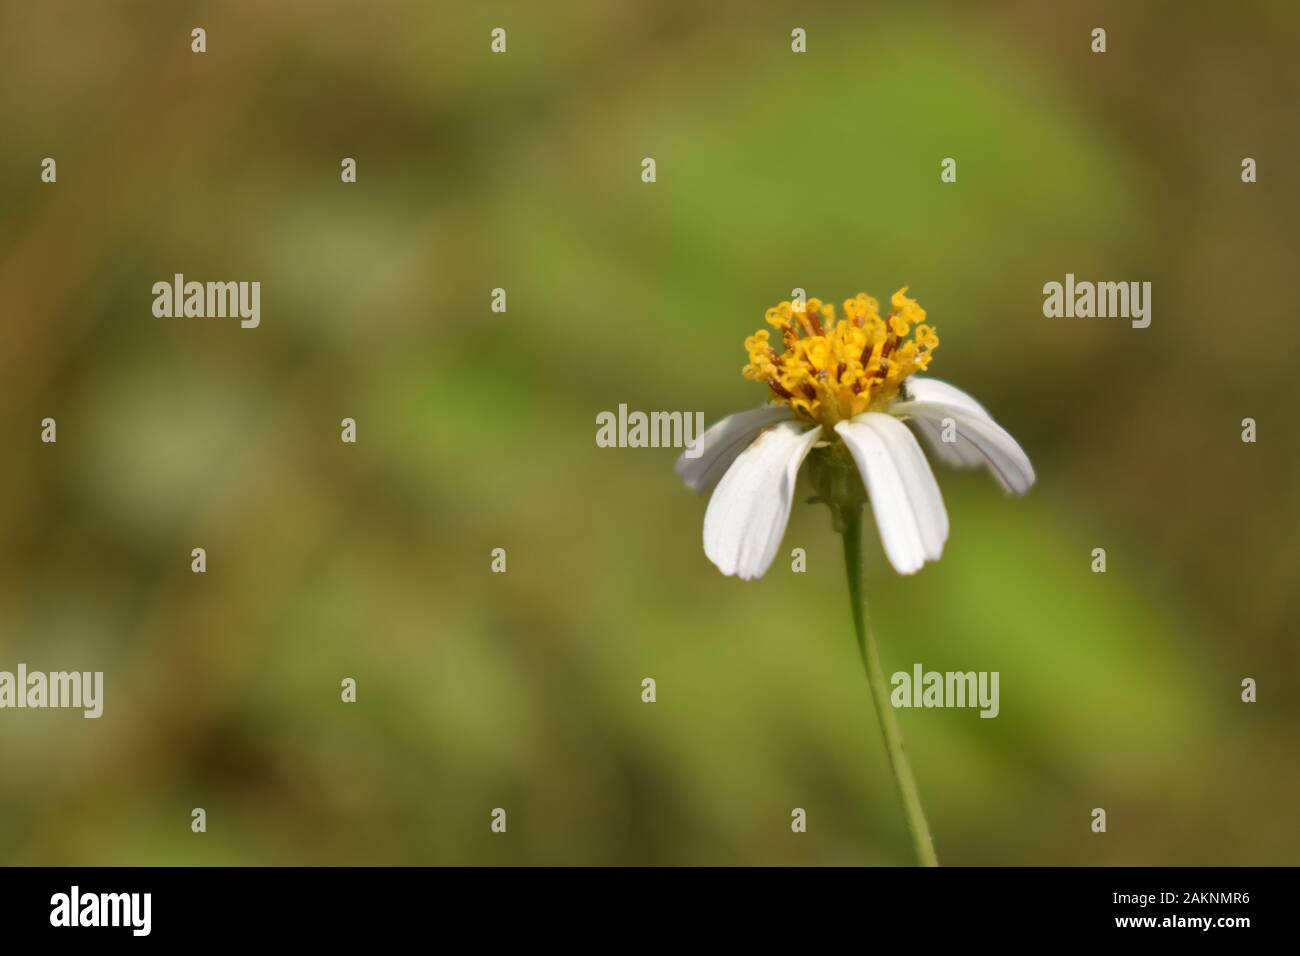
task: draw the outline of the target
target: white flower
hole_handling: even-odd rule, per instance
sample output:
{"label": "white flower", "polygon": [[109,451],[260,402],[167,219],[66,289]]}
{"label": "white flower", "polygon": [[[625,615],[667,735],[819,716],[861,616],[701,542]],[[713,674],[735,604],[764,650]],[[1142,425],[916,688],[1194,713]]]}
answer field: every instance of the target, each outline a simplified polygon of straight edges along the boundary
{"label": "white flower", "polygon": [[887,558],[899,573],[910,574],[940,557],[950,528],[938,484],[915,436],[902,422],[910,421],[944,463],[960,467],[985,464],[1008,493],[1024,494],[1036,480],[1032,464],[1018,443],[970,395],[944,382],[911,374],[928,365],[928,352],[939,343],[928,325],[917,326],[918,351],[906,338],[912,323],[924,320],[924,312],[900,292],[893,299],[897,311],[884,320],[875,314],[875,301],[863,296],[845,303],[847,317],[837,324],[832,310],[812,300],[803,308],[784,303],[768,317],[784,333],[787,351],[780,356],[768,346],[766,331],[748,341],[752,360],[745,376],[769,383],[779,403],[735,414],[711,426],[699,440],[698,457],[678,459],[676,472],[697,494],[713,490],[703,522],[704,553],[724,574],[750,579],[763,575],[774,560],[788,522],[799,470],[813,447],[842,443],[855,463],[871,505]]}

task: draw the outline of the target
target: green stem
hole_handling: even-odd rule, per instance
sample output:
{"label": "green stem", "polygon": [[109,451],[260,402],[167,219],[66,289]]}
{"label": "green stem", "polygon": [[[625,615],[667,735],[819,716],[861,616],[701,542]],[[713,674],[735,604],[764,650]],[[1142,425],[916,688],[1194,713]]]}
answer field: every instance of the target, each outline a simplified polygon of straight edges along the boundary
{"label": "green stem", "polygon": [[855,505],[839,509],[842,528],[845,561],[858,646],[869,684],[870,694],[882,729],[891,768],[895,778],[919,862],[925,866],[939,866],[916,784],[903,745],[902,736],[890,701],[875,639],[867,619],[861,551],[861,535],[862,515],[861,507]]}

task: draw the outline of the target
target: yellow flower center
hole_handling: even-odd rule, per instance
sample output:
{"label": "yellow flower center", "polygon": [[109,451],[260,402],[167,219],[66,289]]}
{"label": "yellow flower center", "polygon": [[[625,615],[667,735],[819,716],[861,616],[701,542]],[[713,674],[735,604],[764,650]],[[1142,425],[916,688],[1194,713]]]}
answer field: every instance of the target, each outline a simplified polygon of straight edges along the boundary
{"label": "yellow flower center", "polygon": [[939,341],[933,329],[925,323],[926,313],[915,300],[905,297],[906,287],[893,294],[889,316],[881,318],[877,301],[864,293],[843,302],[844,317],[837,320],[834,306],[813,298],[804,303],[782,302],[766,312],[766,320],[780,331],[784,351],[777,353],[768,330],[760,330],[744,341],[750,361],[742,372],[747,379],[766,383],[777,402],[789,404],[800,418],[832,428],[838,422],[870,410],[880,410],[895,398],[904,381],[915,372],[925,370]]}

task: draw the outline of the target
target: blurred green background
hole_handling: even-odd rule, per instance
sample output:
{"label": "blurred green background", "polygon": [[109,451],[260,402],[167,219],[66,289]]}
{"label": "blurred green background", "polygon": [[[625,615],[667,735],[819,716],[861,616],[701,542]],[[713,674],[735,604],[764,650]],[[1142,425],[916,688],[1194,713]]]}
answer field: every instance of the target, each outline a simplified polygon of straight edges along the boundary
{"label": "blurred green background", "polygon": [[[0,30],[0,668],[104,670],[105,717],[66,711],[0,711],[0,862],[27,864],[900,864],[912,854],[854,645],[837,539],[821,506],[797,506],[775,567],[759,583],[723,578],[699,545],[704,505],[676,482],[672,450],[596,448],[595,417],[602,409],[703,410],[710,421],[765,398],[740,376],[744,339],[796,285],[831,301],[910,285],[943,338],[931,372],[977,395],[1030,452],[1040,480],[1027,499],[1004,498],[988,475],[936,469],[953,523],[944,560],[905,580],[889,570],[870,531],[868,588],[886,669],[999,670],[1001,716],[930,709],[899,714],[943,863],[957,864],[1276,864],[1300,862],[1297,661],[1296,221],[1295,5],[1280,3],[949,4],[612,2],[422,3],[4,3]],[[1042,284],[1067,274],[1153,282],[1153,324],[1043,318]],[[262,282],[262,326],[151,316],[151,284],[173,275]],[[208,574],[190,574],[190,549],[207,548]],[[43,417],[58,419],[58,445],[38,441]],[[508,809],[508,834],[489,832],[491,808]],[[488,52],[494,26],[508,29],[507,55]],[[358,184],[339,182],[342,157],[357,158]],[[1092,27],[1108,29],[1108,53],[1089,52]],[[38,180],[43,157],[58,159],[58,184]],[[1109,573],[1090,573],[1092,548],[1107,548]],[[190,833],[190,808],[206,808],[208,833]],[[1239,181],[1244,156],[1259,161],[1259,183]],[[357,418],[358,444],[338,440],[344,416]],[[1259,681],[1259,703],[1239,702],[1245,676]],[[807,809],[808,833],[790,833],[791,808]],[[938,181],[945,156],[958,159],[958,183]],[[189,52],[194,26],[208,30],[208,53]],[[791,548],[807,549],[808,573],[790,572]],[[508,289],[508,313],[488,311],[496,286]],[[1108,833],[1090,832],[1092,808],[1108,810]],[[1258,443],[1239,441],[1245,416],[1258,419]],[[358,680],[358,703],[339,702],[345,676]],[[808,54],[790,52],[792,28],[807,30]],[[495,547],[508,550],[508,573],[489,573]],[[657,679],[658,703],[640,702],[642,678]],[[645,156],[657,159],[658,182],[640,182]]]}

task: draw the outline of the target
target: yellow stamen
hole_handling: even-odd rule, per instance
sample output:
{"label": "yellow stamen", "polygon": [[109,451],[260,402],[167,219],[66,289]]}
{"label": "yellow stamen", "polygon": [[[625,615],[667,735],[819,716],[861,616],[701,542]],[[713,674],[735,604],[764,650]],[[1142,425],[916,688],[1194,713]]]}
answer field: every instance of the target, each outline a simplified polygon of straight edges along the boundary
{"label": "yellow stamen", "polygon": [[834,306],[811,298],[805,304],[782,302],[766,312],[766,320],[780,332],[784,351],[778,353],[767,330],[760,330],[744,341],[750,363],[742,370],[746,379],[767,383],[776,401],[790,405],[802,419],[829,427],[868,410],[880,410],[894,398],[909,375],[926,369],[939,340],[916,301],[906,297],[906,286],[892,295],[890,315],[881,318],[878,301],[864,294],[843,302],[844,318],[836,319]]}

